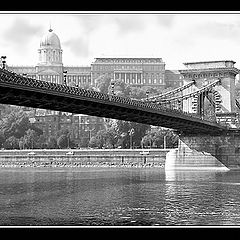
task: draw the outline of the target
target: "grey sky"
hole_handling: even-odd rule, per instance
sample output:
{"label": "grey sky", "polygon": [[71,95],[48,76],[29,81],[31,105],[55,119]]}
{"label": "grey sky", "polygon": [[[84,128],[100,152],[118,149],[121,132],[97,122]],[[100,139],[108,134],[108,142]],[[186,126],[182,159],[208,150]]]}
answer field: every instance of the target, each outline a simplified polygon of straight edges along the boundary
{"label": "grey sky", "polygon": [[240,47],[240,12],[231,13],[193,13],[189,14],[183,13],[172,13],[148,12],[143,14],[138,12],[114,13],[94,12],[90,13],[82,12],[54,12],[50,13],[34,12],[30,13],[18,12],[18,14],[0,12],[0,19],[3,24],[0,25],[0,53],[7,56],[7,63],[10,65],[36,65],[38,60],[38,50],[41,38],[46,34],[49,28],[50,22],[53,30],[59,36],[63,52],[63,59],[64,65],[89,65],[93,62],[95,57],[105,56],[118,57],[126,56],[131,57],[161,57],[165,61],[167,69],[184,69],[183,63],[190,61],[219,60],[233,60],[237,62],[235,66],[240,68],[240,61],[239,57]]}

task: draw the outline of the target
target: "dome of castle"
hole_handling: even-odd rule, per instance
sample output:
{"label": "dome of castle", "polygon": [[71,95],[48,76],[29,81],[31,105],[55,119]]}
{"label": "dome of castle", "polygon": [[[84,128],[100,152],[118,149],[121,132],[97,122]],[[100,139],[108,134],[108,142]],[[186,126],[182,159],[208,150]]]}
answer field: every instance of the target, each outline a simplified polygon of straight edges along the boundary
{"label": "dome of castle", "polygon": [[50,28],[47,34],[44,35],[40,42],[40,47],[51,47],[60,49],[61,47],[60,41],[58,36],[54,33],[52,29]]}

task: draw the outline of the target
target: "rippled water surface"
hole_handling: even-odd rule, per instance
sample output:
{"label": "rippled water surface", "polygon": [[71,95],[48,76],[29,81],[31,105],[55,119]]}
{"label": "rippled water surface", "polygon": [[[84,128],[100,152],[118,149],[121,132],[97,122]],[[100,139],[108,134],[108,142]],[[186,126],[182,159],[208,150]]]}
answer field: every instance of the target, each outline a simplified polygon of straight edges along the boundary
{"label": "rippled water surface", "polygon": [[165,171],[160,168],[105,168],[53,169],[16,168],[14,169],[0,169],[0,225],[28,226],[32,225],[51,226],[158,226],[179,225],[240,225],[240,171],[221,172],[187,171]]}

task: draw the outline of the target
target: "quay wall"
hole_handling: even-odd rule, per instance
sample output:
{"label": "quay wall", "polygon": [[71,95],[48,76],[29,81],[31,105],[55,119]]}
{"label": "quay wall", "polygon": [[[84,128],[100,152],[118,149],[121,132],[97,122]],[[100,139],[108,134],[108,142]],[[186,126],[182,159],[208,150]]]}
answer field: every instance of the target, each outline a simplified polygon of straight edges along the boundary
{"label": "quay wall", "polygon": [[0,165],[17,164],[44,164],[48,165],[55,164],[69,164],[73,165],[86,164],[127,164],[140,164],[165,165],[166,155],[171,149],[29,149],[27,150],[0,150]]}

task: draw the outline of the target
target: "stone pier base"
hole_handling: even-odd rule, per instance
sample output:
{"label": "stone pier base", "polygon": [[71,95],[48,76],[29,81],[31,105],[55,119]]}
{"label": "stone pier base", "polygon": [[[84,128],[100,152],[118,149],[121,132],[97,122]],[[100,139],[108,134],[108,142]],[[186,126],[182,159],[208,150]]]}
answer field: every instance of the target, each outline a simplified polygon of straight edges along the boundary
{"label": "stone pier base", "polygon": [[178,169],[183,169],[206,170],[221,170],[240,169],[240,135],[236,134],[228,134],[223,136],[216,136],[204,135],[194,136],[188,135],[180,136],[179,145],[177,149],[172,150],[167,154],[166,159],[165,170]]}

